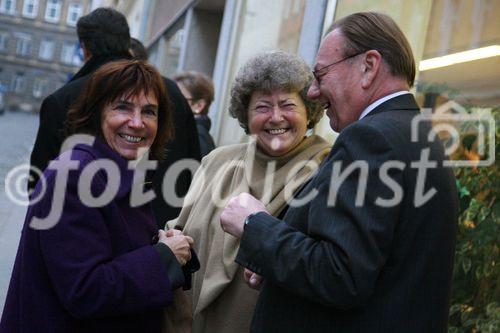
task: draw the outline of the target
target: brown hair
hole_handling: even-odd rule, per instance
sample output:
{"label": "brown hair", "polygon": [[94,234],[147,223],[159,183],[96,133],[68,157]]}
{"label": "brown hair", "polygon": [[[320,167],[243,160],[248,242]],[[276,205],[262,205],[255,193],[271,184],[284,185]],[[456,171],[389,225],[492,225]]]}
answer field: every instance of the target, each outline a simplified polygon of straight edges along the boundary
{"label": "brown hair", "polygon": [[403,33],[391,17],[384,14],[373,12],[358,12],[340,19],[333,24],[328,31],[332,31],[339,28],[346,40],[347,45],[343,52],[345,56],[353,54],[365,52],[369,50],[377,50],[388,65],[392,75],[404,78],[410,86],[413,86],[416,71],[415,62],[410,45]]}
{"label": "brown hair", "polygon": [[123,96],[127,98],[139,95],[142,91],[146,96],[153,92],[158,102],[158,127],[156,136],[150,150],[153,159],[162,159],[164,154],[164,144],[173,137],[173,126],[170,103],[163,80],[157,70],[152,66],[142,61],[134,60],[121,60],[108,63],[102,66],[90,77],[85,86],[82,93],[69,110],[66,122],[66,134],[84,133],[103,138],[101,122],[102,112],[106,106]]}
{"label": "brown hair", "polygon": [[205,107],[201,111],[200,109],[200,114],[204,115],[208,113],[209,108],[214,98],[214,88],[212,80],[206,75],[202,73],[194,71],[187,71],[178,74],[173,77],[175,81],[182,84],[190,93],[193,101],[204,100],[206,103]]}

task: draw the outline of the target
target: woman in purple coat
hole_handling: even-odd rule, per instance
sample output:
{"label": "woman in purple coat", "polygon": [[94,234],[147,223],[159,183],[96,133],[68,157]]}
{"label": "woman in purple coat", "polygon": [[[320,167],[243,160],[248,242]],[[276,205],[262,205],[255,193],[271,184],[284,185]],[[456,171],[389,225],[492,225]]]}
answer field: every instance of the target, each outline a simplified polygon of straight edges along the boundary
{"label": "woman in purple coat", "polygon": [[173,135],[168,98],[160,75],[152,66],[138,61],[123,60],[104,65],[92,76],[80,98],[68,113],[67,126],[69,134],[81,134],[71,137],[77,142],[50,164],[35,189],[25,222],[4,310],[0,324],[0,332],[156,332],[161,330],[162,309],[172,301],[172,291],[186,283],[182,267],[191,257],[190,250],[192,239],[179,233],[158,232],[150,206],[144,198],[148,193],[140,165],[148,165],[137,161],[149,153],[153,159],[161,158],[165,142]]}

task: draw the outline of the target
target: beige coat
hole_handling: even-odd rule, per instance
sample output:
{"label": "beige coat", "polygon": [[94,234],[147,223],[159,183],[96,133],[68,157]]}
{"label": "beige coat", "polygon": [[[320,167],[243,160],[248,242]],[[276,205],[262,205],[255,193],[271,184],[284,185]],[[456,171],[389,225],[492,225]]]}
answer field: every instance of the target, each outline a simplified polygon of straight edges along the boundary
{"label": "beige coat", "polygon": [[257,150],[255,140],[249,143],[223,147],[217,149],[203,159],[202,165],[196,174],[179,217],[175,220],[169,221],[168,227],[177,226],[183,228],[184,233],[195,239],[195,248],[202,266],[194,276],[192,290],[184,294],[180,290],[176,293],[174,307],[167,311],[168,332],[188,332],[190,317],[193,318],[192,332],[248,332],[258,292],[248,287],[244,282],[242,268],[234,262],[239,246],[239,240],[223,232],[220,226],[220,215],[228,200],[239,193],[248,192],[263,202],[271,215],[277,216],[286,207],[287,202],[306,180],[310,178],[330,149],[329,143],[314,135],[304,139],[299,145],[290,152],[281,157],[271,157]]}

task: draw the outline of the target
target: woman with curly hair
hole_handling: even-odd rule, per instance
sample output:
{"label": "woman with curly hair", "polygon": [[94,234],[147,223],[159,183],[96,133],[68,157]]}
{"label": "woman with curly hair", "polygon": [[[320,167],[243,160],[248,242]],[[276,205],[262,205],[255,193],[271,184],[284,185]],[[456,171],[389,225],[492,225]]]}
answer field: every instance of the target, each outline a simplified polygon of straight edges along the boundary
{"label": "woman with curly hair", "polygon": [[220,226],[219,217],[229,198],[245,191],[264,201],[270,214],[281,217],[293,195],[310,178],[330,149],[329,144],[317,135],[307,135],[308,129],[312,129],[322,116],[323,112],[321,105],[308,99],[306,94],[313,77],[308,65],[298,56],[279,51],[258,54],[252,58],[239,70],[232,88],[229,112],[251,138],[250,142],[217,148],[202,161],[202,166],[196,174],[180,215],[177,219],[169,222],[168,226],[175,226],[194,239],[201,266],[200,271],[194,275],[192,292],[186,293],[184,301],[191,306],[181,306],[182,295],[177,294],[174,303],[175,313],[169,313],[170,327],[174,331],[213,332],[248,332],[254,308],[259,292],[249,288],[245,283],[243,269],[234,261],[239,245],[238,239],[224,233]]}

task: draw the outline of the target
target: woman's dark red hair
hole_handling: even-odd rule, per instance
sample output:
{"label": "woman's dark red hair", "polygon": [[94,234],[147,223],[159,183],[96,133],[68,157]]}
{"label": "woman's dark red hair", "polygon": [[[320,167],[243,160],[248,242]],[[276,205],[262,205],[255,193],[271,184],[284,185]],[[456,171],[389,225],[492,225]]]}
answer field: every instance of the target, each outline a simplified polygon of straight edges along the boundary
{"label": "woman's dark red hair", "polygon": [[150,149],[150,154],[153,159],[161,160],[164,156],[164,147],[166,142],[173,138],[174,133],[170,103],[162,77],[152,65],[138,60],[121,60],[108,63],[102,66],[93,74],[86,84],[82,93],[69,110],[66,122],[66,129],[67,135],[82,133],[88,134],[103,138],[101,122],[103,109],[109,104],[120,98],[128,99],[133,96],[137,96],[143,91],[146,97],[152,93],[158,101],[158,127],[155,139]]}

